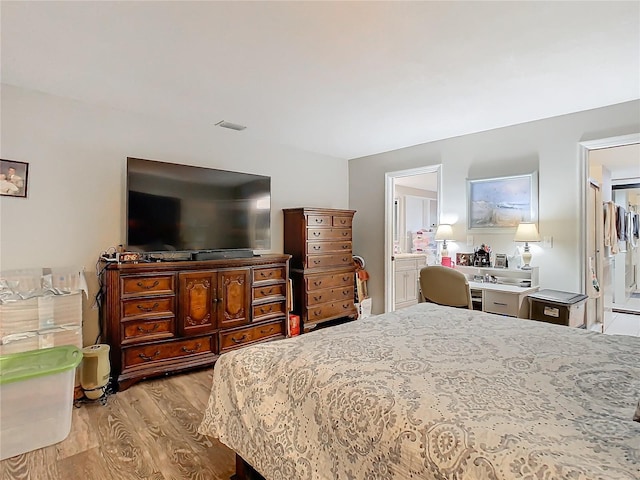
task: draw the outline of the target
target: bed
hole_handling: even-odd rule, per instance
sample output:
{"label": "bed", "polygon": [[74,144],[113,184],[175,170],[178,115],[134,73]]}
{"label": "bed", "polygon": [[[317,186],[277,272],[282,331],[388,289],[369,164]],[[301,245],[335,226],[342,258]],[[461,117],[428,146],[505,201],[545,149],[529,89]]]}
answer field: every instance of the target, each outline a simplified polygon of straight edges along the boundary
{"label": "bed", "polygon": [[640,423],[632,420],[640,398],[640,337],[609,336],[563,326],[423,303],[409,308],[324,329],[290,339],[250,347],[223,355],[215,366],[210,397],[199,432],[219,439],[268,480],[296,480],[505,479],[638,480],[640,476]]}

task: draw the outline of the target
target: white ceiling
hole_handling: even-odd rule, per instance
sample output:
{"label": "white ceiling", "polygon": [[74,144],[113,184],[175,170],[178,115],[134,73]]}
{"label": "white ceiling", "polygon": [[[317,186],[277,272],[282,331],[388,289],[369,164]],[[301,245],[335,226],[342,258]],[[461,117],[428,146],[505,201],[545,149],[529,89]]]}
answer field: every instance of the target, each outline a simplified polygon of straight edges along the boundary
{"label": "white ceiling", "polygon": [[160,117],[188,124],[214,124],[222,119],[249,127],[241,132],[223,131],[228,134],[287,145],[340,158],[354,158],[426,142],[622,102],[640,98],[640,2],[402,2],[158,2],[1,2],[1,82],[105,106]]}

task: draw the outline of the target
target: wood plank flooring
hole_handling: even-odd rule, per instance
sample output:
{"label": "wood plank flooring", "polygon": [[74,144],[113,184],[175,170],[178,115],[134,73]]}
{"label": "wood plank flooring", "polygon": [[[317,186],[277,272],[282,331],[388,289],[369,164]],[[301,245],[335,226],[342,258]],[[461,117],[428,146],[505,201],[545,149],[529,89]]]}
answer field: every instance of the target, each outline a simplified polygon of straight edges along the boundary
{"label": "wood plank flooring", "polygon": [[67,439],[55,445],[17,456],[0,462],[0,480],[85,480],[122,479],[177,480],[181,479],[208,480],[228,480],[235,473],[235,454],[216,440],[197,434],[208,398],[212,379],[212,368],[184,374],[144,381],[108,398],[107,404],[87,403],[78,408],[73,408],[71,432]]}

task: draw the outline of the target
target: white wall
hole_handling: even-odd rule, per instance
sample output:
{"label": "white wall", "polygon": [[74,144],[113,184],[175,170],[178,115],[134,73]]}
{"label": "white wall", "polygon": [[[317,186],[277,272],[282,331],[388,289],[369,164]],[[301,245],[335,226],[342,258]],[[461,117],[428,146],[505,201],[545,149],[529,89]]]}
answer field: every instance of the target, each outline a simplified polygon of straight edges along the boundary
{"label": "white wall", "polygon": [[305,206],[348,208],[348,166],[346,161],[276,145],[247,141],[243,133],[207,126],[177,124],[161,119],[144,117],[106,107],[101,108],[2,84],[1,93],[0,158],[29,162],[28,199],[0,197],[0,270],[36,267],[85,266],[91,292],[85,310],[84,343],[93,344],[97,331],[97,311],[89,307],[97,288],[95,265],[101,251],[124,242],[125,165],[127,156],[269,175],[272,179],[272,252],[283,252],[282,208]]}
{"label": "white wall", "polygon": [[517,245],[512,241],[513,233],[494,234],[467,232],[466,180],[522,174],[538,171],[539,185],[539,224],[540,236],[553,236],[553,249],[543,249],[537,244],[533,249],[533,266],[540,266],[540,287],[577,292],[581,290],[580,225],[580,169],[577,146],[580,142],[640,132],[640,100],[617,105],[424,144],[362,158],[350,160],[349,206],[356,211],[354,219],[354,252],[364,257],[370,277],[369,292],[373,299],[373,312],[378,313],[384,310],[384,266],[385,172],[442,164],[442,219],[454,221],[456,244],[449,250],[468,251],[466,244],[467,233],[474,235],[474,244],[487,243],[492,246],[494,252],[512,254]]}

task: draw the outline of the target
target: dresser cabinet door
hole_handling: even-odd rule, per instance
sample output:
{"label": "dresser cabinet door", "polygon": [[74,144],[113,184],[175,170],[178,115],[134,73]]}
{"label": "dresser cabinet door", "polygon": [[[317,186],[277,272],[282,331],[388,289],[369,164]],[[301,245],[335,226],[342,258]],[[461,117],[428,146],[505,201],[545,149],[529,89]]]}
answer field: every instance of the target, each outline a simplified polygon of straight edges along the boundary
{"label": "dresser cabinet door", "polygon": [[219,299],[220,298],[218,309],[218,328],[226,328],[247,324],[250,320],[249,316],[250,294],[250,269],[238,269],[236,270],[221,271],[218,276]]}
{"label": "dresser cabinet door", "polygon": [[179,274],[180,294],[179,331],[182,336],[193,335],[210,332],[216,328],[216,316],[218,309],[217,283],[218,275],[216,271],[207,271],[203,272],[185,272]]}

